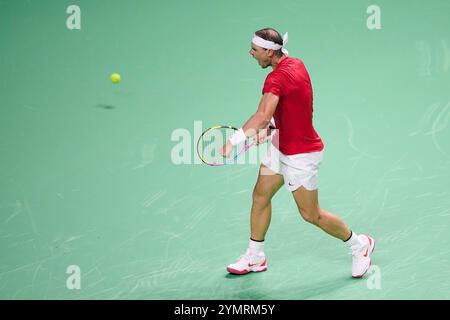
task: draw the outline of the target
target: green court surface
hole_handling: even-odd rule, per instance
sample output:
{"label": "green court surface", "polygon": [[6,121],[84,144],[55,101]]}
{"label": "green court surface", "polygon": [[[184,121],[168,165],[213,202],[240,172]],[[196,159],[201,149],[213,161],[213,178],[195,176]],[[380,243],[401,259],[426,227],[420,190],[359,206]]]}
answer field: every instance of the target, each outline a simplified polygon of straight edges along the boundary
{"label": "green court surface", "polygon": [[[202,0],[134,1],[102,0],[48,1],[1,0],[0,5],[0,239],[0,299],[450,299],[450,281],[450,1],[440,1],[310,1],[294,0],[266,1]],[[283,187],[274,198],[272,223],[266,238],[268,272],[237,276],[227,274],[225,267],[241,255],[248,244],[251,197],[259,166],[258,162],[214,168],[197,163],[195,148],[196,131],[218,124],[241,126],[257,108],[264,80],[270,69],[262,70],[248,52],[253,32],[268,26],[289,33],[289,55],[301,58],[309,71],[314,91],[314,126],[326,145],[318,183],[321,206],[339,215],[356,233],[368,233],[377,240],[372,269],[363,279],[351,279],[351,258],[344,244],[301,219],[291,194]],[[68,29],[73,11],[67,12],[69,5],[78,5],[81,29]],[[377,5],[380,10],[380,29],[369,29],[372,14],[368,6]],[[188,144],[183,154],[187,163],[177,164],[174,158],[182,140]],[[108,77],[116,71],[123,81],[113,85]],[[177,139],[177,133],[185,134],[186,140]]]}

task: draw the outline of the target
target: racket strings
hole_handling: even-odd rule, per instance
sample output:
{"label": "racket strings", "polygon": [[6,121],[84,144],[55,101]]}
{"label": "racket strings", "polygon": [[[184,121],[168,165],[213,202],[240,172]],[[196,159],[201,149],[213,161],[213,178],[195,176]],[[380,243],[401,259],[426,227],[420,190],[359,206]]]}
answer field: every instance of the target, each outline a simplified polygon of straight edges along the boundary
{"label": "racket strings", "polygon": [[225,158],[221,155],[220,151],[223,146],[236,131],[236,129],[231,127],[213,127],[203,133],[198,142],[197,149],[199,156],[204,163],[211,165],[222,165],[236,162],[239,155],[242,150],[246,147],[246,142],[236,146],[234,146],[229,156]]}

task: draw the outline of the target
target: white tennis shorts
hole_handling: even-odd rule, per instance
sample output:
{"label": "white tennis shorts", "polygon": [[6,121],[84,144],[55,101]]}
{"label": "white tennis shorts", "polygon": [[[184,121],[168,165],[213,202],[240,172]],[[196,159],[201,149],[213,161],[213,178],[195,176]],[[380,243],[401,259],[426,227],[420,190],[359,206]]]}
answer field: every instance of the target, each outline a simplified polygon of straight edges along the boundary
{"label": "white tennis shorts", "polygon": [[316,190],[318,187],[318,172],[319,166],[323,158],[323,151],[290,155],[285,155],[282,153],[275,147],[271,144],[267,151],[267,153],[262,160],[263,164],[276,173],[282,175],[284,179],[284,183],[287,189],[292,192],[296,190],[302,186],[308,190]]}

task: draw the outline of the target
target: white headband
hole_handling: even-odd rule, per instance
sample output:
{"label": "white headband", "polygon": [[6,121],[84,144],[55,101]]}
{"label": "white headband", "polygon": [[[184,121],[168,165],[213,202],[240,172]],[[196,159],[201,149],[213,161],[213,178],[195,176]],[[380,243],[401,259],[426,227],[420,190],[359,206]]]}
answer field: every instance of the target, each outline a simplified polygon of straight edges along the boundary
{"label": "white headband", "polygon": [[277,50],[281,49],[283,53],[287,55],[288,53],[287,49],[285,47],[288,42],[288,33],[286,32],[283,37],[283,45],[280,45],[274,42],[266,40],[260,37],[255,34],[252,39],[252,43],[260,47],[267,49]]}

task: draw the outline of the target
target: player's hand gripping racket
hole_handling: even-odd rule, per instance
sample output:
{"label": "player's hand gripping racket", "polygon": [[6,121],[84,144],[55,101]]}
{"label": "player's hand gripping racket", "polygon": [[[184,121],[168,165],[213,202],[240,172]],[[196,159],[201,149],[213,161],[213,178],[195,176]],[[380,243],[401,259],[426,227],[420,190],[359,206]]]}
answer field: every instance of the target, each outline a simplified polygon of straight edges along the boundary
{"label": "player's hand gripping racket", "polygon": [[[238,159],[250,148],[256,144],[256,142],[246,140],[240,144],[234,146],[228,157],[223,157],[219,151],[220,149],[238,129],[232,126],[225,126],[217,125],[219,126],[214,126],[205,130],[199,138],[197,144],[197,153],[202,162],[211,166],[220,166],[237,163]],[[275,129],[272,125],[270,128]]]}

